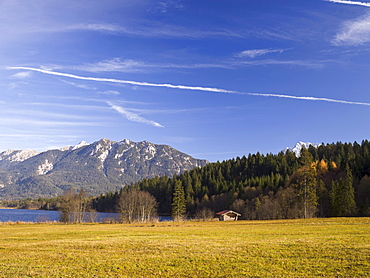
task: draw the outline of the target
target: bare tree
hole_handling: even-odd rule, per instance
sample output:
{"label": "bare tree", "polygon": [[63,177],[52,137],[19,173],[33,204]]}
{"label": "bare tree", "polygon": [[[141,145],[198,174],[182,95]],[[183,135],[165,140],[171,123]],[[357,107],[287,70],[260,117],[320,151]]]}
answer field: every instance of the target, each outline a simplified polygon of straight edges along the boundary
{"label": "bare tree", "polygon": [[121,221],[124,222],[132,223],[133,222],[136,205],[136,199],[134,196],[133,190],[131,190],[126,192],[122,191],[120,194],[117,205],[117,209],[121,216]]}
{"label": "bare tree", "polygon": [[202,208],[197,210],[195,214],[195,218],[202,221],[209,221],[213,219],[215,214],[213,210],[209,208],[204,207]]}
{"label": "bare tree", "polygon": [[74,204],[73,199],[76,194],[76,190],[73,188],[71,188],[65,192],[62,196],[61,199],[61,203],[59,209],[61,211],[60,220],[61,222],[68,223],[72,222],[72,214],[74,211]]}
{"label": "bare tree", "polygon": [[[90,201],[84,189],[82,189],[78,192],[73,188],[66,191],[62,197],[62,201],[60,207],[61,214],[60,221],[66,223],[80,223],[84,222],[87,211],[91,212],[93,216],[94,211],[89,207]],[[91,216],[89,220],[91,222]]]}
{"label": "bare tree", "polygon": [[145,222],[150,221],[153,216],[155,215],[156,211],[157,203],[154,197],[147,192],[133,189],[126,191],[122,191],[118,200],[117,210],[121,215],[121,221],[131,223],[135,221],[141,222]]}
{"label": "bare tree", "polygon": [[142,191],[138,191],[138,218],[141,222],[145,222],[150,221],[153,216],[156,212],[157,203],[155,198],[150,194],[148,192]]}

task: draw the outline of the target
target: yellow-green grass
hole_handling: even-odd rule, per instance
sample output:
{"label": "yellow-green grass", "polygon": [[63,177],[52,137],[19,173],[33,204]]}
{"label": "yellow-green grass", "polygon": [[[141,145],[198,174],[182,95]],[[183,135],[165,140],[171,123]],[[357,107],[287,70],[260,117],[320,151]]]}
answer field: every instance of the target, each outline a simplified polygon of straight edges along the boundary
{"label": "yellow-green grass", "polygon": [[263,221],[158,223],[154,225],[87,224],[74,225],[52,224],[0,224],[0,277],[316,277],[320,276],[333,277],[370,277],[370,218],[333,218],[325,219]]}

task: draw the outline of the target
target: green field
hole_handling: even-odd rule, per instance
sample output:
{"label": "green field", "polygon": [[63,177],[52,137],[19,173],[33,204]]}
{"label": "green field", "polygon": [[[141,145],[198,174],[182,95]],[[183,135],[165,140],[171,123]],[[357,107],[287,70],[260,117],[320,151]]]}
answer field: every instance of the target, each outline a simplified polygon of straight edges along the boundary
{"label": "green field", "polygon": [[370,218],[334,218],[324,219],[269,221],[205,222],[171,222],[146,225],[94,224],[67,225],[59,224],[0,224],[0,277],[7,277],[316,277],[320,276],[331,277],[368,277],[370,273]]}

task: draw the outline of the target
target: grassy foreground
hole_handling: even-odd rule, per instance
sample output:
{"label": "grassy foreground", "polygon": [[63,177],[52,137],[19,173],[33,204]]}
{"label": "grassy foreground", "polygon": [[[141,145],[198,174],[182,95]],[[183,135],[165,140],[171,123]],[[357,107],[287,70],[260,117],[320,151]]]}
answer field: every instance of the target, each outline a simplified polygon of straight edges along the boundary
{"label": "grassy foreground", "polygon": [[335,277],[368,277],[370,270],[370,218],[334,218],[324,219],[264,221],[159,223],[154,225],[87,224],[75,225],[51,224],[0,224],[0,277],[316,277],[320,276]]}

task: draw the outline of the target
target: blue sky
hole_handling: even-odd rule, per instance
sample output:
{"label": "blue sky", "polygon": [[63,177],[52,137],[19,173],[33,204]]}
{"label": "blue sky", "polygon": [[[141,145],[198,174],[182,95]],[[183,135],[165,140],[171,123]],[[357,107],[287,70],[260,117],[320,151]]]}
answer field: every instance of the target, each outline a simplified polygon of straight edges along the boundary
{"label": "blue sky", "polygon": [[368,123],[370,110],[370,1],[310,0],[204,0],[141,0],[129,1],[107,0],[70,1],[66,0],[4,0],[0,5],[0,151],[8,149],[32,149],[40,151],[77,144],[81,141],[93,142],[105,138],[116,141],[127,138],[135,142],[147,140],[157,144],[166,144],[195,157],[212,161],[223,160],[254,153],[275,153],[300,141],[316,143],[352,142],[370,138]]}

